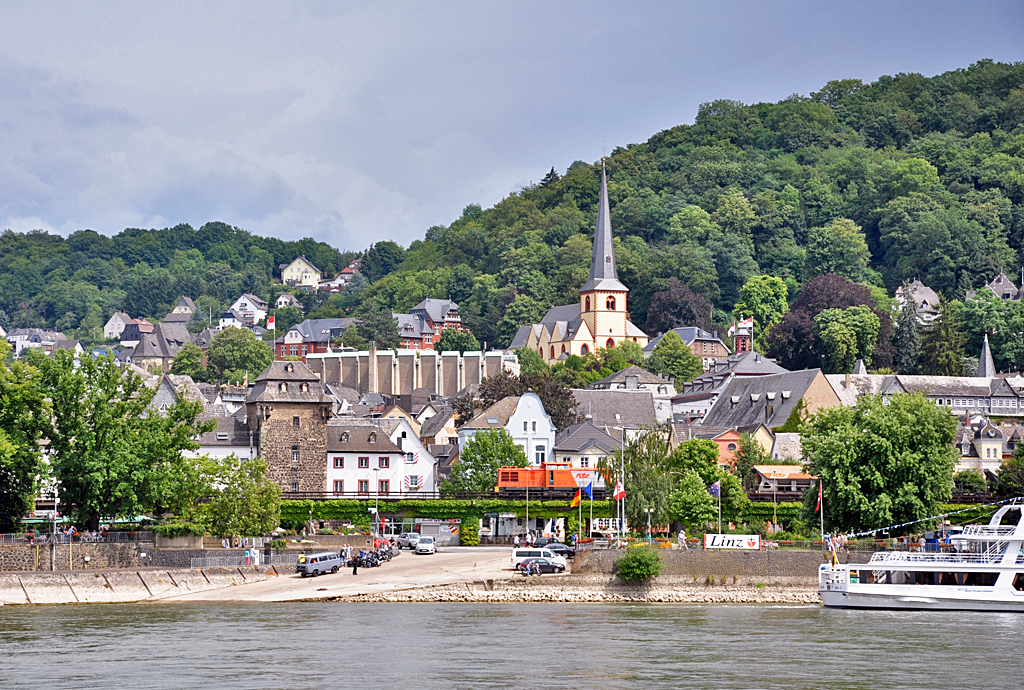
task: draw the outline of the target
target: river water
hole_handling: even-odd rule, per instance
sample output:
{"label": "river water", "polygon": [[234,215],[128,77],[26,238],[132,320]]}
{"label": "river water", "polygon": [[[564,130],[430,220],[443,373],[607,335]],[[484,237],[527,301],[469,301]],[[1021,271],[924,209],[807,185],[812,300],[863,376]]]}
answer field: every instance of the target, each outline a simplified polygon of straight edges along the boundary
{"label": "river water", "polygon": [[1024,614],[1004,614],[827,610],[810,606],[600,604],[380,604],[302,603],[294,604],[164,604],[0,607],[0,688],[152,689],[289,688],[440,688],[446,690],[469,688],[784,688],[791,690],[806,688],[1008,688],[1020,681],[1020,641],[1024,635]]}

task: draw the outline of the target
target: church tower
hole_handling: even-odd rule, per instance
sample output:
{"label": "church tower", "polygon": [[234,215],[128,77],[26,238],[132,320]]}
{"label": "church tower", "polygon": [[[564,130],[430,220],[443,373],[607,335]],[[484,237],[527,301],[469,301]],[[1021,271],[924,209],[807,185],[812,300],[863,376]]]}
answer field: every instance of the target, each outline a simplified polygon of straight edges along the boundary
{"label": "church tower", "polygon": [[617,344],[627,336],[627,298],[628,288],[617,279],[607,187],[606,172],[602,161],[601,190],[589,280],[580,290],[580,316],[590,329],[596,347],[606,348]]}

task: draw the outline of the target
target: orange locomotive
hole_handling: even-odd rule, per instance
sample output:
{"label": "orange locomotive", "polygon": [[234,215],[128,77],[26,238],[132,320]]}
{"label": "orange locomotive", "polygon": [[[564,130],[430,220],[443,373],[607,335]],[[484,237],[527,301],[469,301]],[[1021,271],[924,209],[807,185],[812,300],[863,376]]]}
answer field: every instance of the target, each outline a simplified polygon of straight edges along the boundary
{"label": "orange locomotive", "polygon": [[[499,468],[497,485],[495,490],[499,497],[514,499],[526,499],[528,487],[530,497],[538,500],[549,499],[571,499],[579,488],[569,463],[546,462],[539,465],[524,468],[505,466]],[[605,489],[594,487],[593,492],[595,501],[605,499]]]}

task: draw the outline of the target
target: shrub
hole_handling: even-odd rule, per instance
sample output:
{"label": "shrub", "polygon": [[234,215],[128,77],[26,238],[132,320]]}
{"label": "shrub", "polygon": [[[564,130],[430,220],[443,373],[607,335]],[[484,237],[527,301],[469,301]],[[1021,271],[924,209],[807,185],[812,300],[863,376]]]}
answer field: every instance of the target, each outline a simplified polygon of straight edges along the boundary
{"label": "shrub", "polygon": [[268,545],[271,548],[277,550],[287,550],[287,541],[280,539],[274,539],[269,542]]}
{"label": "shrub", "polygon": [[634,581],[647,580],[657,576],[661,573],[663,566],[662,559],[658,552],[650,548],[626,549],[625,554],[615,562],[615,572],[620,579],[627,581]]}
{"label": "shrub", "polygon": [[153,531],[166,538],[178,538],[188,536],[203,536],[206,530],[204,526],[188,522],[173,522],[168,524],[157,525],[152,528]]}
{"label": "shrub", "polygon": [[475,517],[462,518],[459,535],[460,537],[460,544],[464,546],[475,546],[479,545],[479,519]]}

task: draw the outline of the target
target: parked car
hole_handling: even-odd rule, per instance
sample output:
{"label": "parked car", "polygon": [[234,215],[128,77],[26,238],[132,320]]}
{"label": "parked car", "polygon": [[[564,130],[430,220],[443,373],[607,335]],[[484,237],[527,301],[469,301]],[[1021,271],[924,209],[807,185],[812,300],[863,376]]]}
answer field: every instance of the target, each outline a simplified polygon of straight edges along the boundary
{"label": "parked car", "polygon": [[575,554],[575,549],[559,542],[554,542],[543,547],[553,552],[557,555],[561,556],[567,559],[572,559]]}
{"label": "parked car", "polygon": [[538,537],[534,539],[532,546],[536,548],[544,547],[557,542],[556,538],[550,537]]}
{"label": "parked car", "polygon": [[539,573],[560,573],[565,570],[565,566],[551,561],[545,558],[531,558],[523,561],[519,566],[519,571],[525,574],[529,566],[535,573],[539,569]]}
{"label": "parked car", "polygon": [[397,546],[400,551],[403,547],[414,551],[421,535],[415,532],[407,532],[400,534],[397,538]]}
{"label": "parked car", "polygon": [[315,576],[329,572],[334,574],[345,564],[337,553],[327,552],[311,554],[300,556],[299,561],[296,566],[296,570],[302,577],[311,576]]}
{"label": "parked car", "polygon": [[546,559],[563,567],[567,565],[566,559],[562,556],[556,554],[552,551],[546,548],[521,548],[512,550],[512,558],[511,565],[516,570],[522,562],[527,559],[538,558]]}
{"label": "parked car", "polygon": [[433,536],[421,536],[415,547],[415,554],[436,554],[436,545]]}

